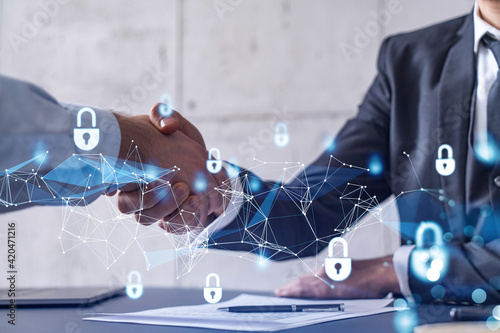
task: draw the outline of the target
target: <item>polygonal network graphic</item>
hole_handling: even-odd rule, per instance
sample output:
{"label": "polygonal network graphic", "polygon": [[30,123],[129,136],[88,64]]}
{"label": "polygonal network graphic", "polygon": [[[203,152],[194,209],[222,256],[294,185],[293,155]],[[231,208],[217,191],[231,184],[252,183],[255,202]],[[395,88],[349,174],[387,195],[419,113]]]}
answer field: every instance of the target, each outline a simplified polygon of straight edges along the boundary
{"label": "polygonal network graphic", "polygon": [[[48,152],[20,165],[0,173],[0,203],[8,207],[31,203],[62,205],[62,226],[59,240],[64,253],[85,246],[108,269],[135,244],[145,259],[148,269],[176,259],[178,278],[188,273],[203,259],[209,248],[226,249],[244,249],[245,254],[238,253],[239,258],[262,263],[272,259],[302,258],[304,251],[315,253],[327,246],[330,239],[350,231],[355,232],[360,226],[356,223],[363,217],[369,214],[371,223],[383,223],[391,229],[397,221],[386,221],[385,217],[391,209],[395,209],[397,201],[408,195],[433,197],[436,201],[446,201],[441,190],[418,189],[402,193],[381,208],[376,197],[370,195],[367,186],[355,183],[355,178],[369,170],[344,163],[331,156],[328,165],[311,171],[306,165],[296,162],[266,162],[255,159],[253,165],[245,171],[235,166],[227,166],[229,177],[220,187],[213,189],[223,196],[227,210],[206,229],[194,227],[181,234],[169,234],[156,225],[144,226],[136,222],[134,215],[121,213],[116,206],[116,198],[106,196],[99,201],[100,207],[90,204],[105,191],[109,192],[131,183],[136,184],[142,194],[139,211],[148,203],[141,200],[151,191],[162,197],[173,195],[170,180],[180,168],[164,169],[142,163],[136,147],[130,151],[126,161],[97,154],[74,155],[46,175],[38,173]],[[318,235],[316,231],[316,217],[313,204],[333,191],[340,202],[342,218],[331,222],[331,231],[327,234]],[[291,218],[309,227],[308,244],[300,244],[299,250],[281,243],[278,236]],[[285,201],[289,208],[286,215],[278,215],[272,210],[281,201]],[[276,182],[266,182],[257,176],[273,175],[279,174]],[[195,213],[179,209],[171,218]],[[224,216],[238,216],[228,228]],[[161,244],[168,248],[164,250],[151,250],[151,244]],[[316,267],[306,267],[312,273],[323,263],[317,263]],[[225,250],[226,255],[235,255]]]}

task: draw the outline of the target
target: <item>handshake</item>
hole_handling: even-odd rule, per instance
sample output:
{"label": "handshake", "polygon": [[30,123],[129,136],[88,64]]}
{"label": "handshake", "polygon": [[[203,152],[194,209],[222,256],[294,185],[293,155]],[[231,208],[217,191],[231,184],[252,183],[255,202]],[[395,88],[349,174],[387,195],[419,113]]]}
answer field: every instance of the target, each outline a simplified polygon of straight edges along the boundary
{"label": "handshake", "polygon": [[[216,218],[223,213],[226,201],[220,193],[213,189],[222,189],[227,185],[223,183],[228,177],[224,167],[220,172],[213,174],[207,171],[206,162],[208,154],[202,135],[195,126],[174,110],[169,117],[162,116],[160,112],[161,104],[156,104],[151,111],[150,116],[142,115],[132,117],[115,114],[119,124],[122,137],[119,158],[126,160],[131,141],[138,147],[141,157],[141,162],[164,168],[170,168],[175,165],[178,169],[177,173],[168,183],[169,191],[165,192],[165,182],[158,181],[147,184],[147,192],[135,184],[128,184],[117,190],[105,193],[107,195],[114,195],[118,192],[118,209],[123,213],[134,213],[137,221],[144,225],[149,225],[158,221],[161,228],[172,233],[185,233],[195,228],[206,227]],[[205,180],[203,186],[195,186],[195,182],[201,179]]]}

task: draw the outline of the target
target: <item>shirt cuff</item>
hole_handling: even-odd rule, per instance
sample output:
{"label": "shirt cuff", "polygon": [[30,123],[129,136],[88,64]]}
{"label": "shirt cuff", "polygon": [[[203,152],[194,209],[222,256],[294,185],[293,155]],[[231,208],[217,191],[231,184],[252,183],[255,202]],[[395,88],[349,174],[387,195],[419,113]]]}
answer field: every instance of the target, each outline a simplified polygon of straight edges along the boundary
{"label": "shirt cuff", "polygon": [[[188,244],[185,244],[189,247],[199,247],[204,245],[202,244],[207,244],[213,234],[227,227],[238,215],[243,203],[244,195],[242,185],[238,175],[230,177],[230,188],[226,190],[220,190],[224,200],[229,200],[229,201],[224,212],[205,228],[200,231],[194,230],[189,233],[187,239]],[[233,168],[233,166],[225,162],[226,169]]]}
{"label": "shirt cuff", "polygon": [[393,263],[394,267],[398,280],[401,292],[403,295],[409,302],[414,303],[413,295],[410,289],[409,282],[408,269],[410,257],[411,253],[415,247],[414,245],[405,245],[396,250],[393,256]]}
{"label": "shirt cuff", "polygon": [[[100,154],[111,157],[116,158],[118,157],[121,141],[121,134],[119,125],[117,119],[111,111],[106,109],[92,107],[90,108],[96,112],[96,127],[99,131],[99,142],[95,148],[90,152],[78,149],[75,145],[75,153],[80,154]],[[72,113],[74,117],[74,127],[76,128],[78,112],[85,106],[81,105],[62,103],[58,103],[63,107]],[[87,128],[91,127],[90,114],[86,111],[83,115],[82,124],[82,128]]]}

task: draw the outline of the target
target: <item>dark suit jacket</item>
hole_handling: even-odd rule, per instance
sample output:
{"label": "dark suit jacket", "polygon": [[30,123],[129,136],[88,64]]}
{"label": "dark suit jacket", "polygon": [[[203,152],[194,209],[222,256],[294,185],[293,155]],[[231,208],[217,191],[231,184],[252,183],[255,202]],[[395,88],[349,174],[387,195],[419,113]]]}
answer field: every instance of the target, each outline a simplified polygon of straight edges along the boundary
{"label": "dark suit jacket", "polygon": [[[445,244],[450,257],[446,275],[439,282],[446,290],[445,301],[471,301],[471,292],[480,287],[488,293],[487,302],[498,302],[500,298],[500,237],[498,216],[500,199],[500,189],[492,181],[500,172],[498,167],[487,167],[472,159],[470,143],[471,110],[476,78],[473,30],[473,14],[465,16],[413,32],[387,38],[382,44],[377,64],[378,73],[362,104],[356,117],[347,122],[336,138],[333,151],[325,151],[299,178],[282,188],[273,183],[261,183],[260,190],[254,185],[261,181],[250,173],[246,177],[253,180],[253,187],[244,182],[247,192],[254,195],[253,201],[244,205],[237,219],[214,238],[220,248],[252,251],[273,259],[283,259],[314,255],[328,244],[329,239],[337,235],[353,221],[351,213],[367,213],[360,209],[353,211],[355,200],[345,200],[349,191],[354,199],[360,190],[346,182],[357,176],[356,183],[367,186],[366,191],[380,203],[392,194],[396,195],[400,214],[402,239],[409,244],[414,243],[415,229],[421,221],[434,221],[440,224],[444,231],[453,233],[453,240]],[[440,144],[449,144],[453,149],[456,171],[447,177],[438,174],[434,168]],[[330,154],[343,162],[368,168],[375,157],[385,170],[380,176],[373,172],[359,173],[357,169],[344,168],[340,169],[326,168],[331,162]],[[434,300],[429,291],[434,284],[424,282],[416,278],[410,268],[409,279],[411,291],[420,295],[424,301]],[[310,205],[299,200],[309,197],[305,190],[308,185],[313,199]],[[403,152],[410,153],[412,166]],[[365,192],[361,198],[369,199]],[[269,244],[258,245],[267,240]]]}

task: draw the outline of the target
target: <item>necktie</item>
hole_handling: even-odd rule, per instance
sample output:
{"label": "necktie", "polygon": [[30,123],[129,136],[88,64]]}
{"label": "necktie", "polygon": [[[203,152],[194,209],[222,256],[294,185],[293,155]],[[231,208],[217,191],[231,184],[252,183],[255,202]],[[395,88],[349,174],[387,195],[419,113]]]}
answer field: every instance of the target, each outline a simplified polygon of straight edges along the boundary
{"label": "necktie", "polygon": [[497,77],[490,90],[488,94],[487,103],[487,128],[489,136],[494,140],[494,147],[499,147],[500,139],[500,41],[495,39],[487,34],[483,36],[482,41],[492,52],[497,62],[499,72],[497,72]]}

